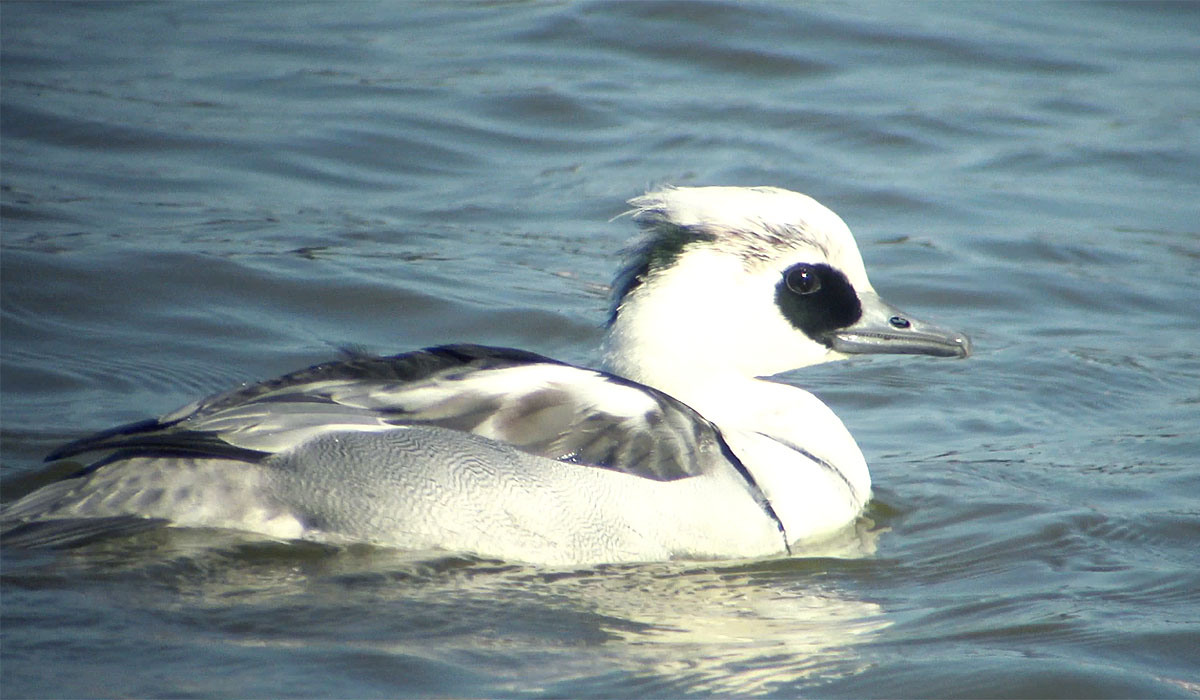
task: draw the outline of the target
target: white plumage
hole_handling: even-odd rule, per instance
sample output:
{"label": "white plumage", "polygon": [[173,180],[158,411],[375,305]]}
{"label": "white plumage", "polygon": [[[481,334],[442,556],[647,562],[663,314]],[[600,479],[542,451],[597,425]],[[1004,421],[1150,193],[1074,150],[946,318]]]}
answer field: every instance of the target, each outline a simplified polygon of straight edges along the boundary
{"label": "white plumage", "polygon": [[604,343],[604,371],[575,367],[522,351],[466,345],[447,346],[391,357],[354,356],[204,399],[155,421],[126,426],[67,445],[50,458],[87,454],[99,458],[76,475],[51,484],[4,508],[6,542],[53,545],[163,522],[178,526],[233,528],[278,538],[377,544],[557,564],[696,558],[753,557],[787,552],[791,543],[828,536],[854,521],[870,498],[870,478],[862,453],[839,419],[811,393],[763,377],[860,352],[900,352],[963,357],[970,350],[966,337],[919,322],[882,303],[870,285],[852,234],[837,215],[804,195],[773,188],[708,188],[661,189],[630,201],[645,234],[615,284],[614,311]]}

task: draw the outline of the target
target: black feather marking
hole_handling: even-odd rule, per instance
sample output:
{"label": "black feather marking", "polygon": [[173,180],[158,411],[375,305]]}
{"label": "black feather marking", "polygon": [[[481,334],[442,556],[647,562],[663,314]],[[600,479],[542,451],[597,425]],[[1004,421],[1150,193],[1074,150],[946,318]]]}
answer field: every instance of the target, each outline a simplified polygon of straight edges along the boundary
{"label": "black feather marking", "polygon": [[[257,463],[269,456],[270,453],[233,446],[212,435],[197,433],[157,436],[153,439],[130,443],[126,445],[108,445],[104,449],[115,448],[113,452],[64,478],[80,478],[91,474],[106,465],[133,458],[153,458],[176,457],[207,459],[220,459],[250,463]],[[204,436],[187,442],[180,440],[173,441],[170,439],[180,436]]]}
{"label": "black feather marking", "polygon": [[716,240],[716,235],[697,227],[682,226],[658,219],[644,219],[643,224],[648,236],[626,253],[626,263],[619,271],[614,280],[612,302],[608,324],[610,325],[615,321],[618,310],[622,301],[656,271],[672,266],[687,247],[696,242],[710,242]]}
{"label": "black feather marking", "polygon": [[157,419],[146,419],[141,421],[126,424],[102,431],[66,444],[52,451],[46,456],[44,461],[54,461],[97,449],[102,449],[105,442],[114,439],[123,439],[129,436],[151,432],[167,427]]}
{"label": "black feather marking", "polygon": [[[390,356],[357,355],[347,359],[323,363],[211,397],[200,404],[194,415],[207,415],[231,406],[254,402],[266,398],[276,400],[274,395],[289,388],[322,382],[350,381],[379,382],[416,382],[453,369],[466,372],[541,363],[562,365],[563,363],[537,354],[516,349],[465,344],[432,347],[417,351]],[[301,395],[316,400],[315,393]]]}
{"label": "black feather marking", "polygon": [[845,485],[849,493],[857,499],[861,498],[857,491],[843,472],[831,463],[817,456],[808,450],[792,442],[773,435],[758,432],[758,434],[776,442],[800,454],[831,473],[837,476]]}
{"label": "black feather marking", "polygon": [[178,437],[165,437],[171,428],[188,419],[210,415],[232,407],[260,401],[303,403],[333,403],[330,398],[315,392],[287,394],[284,390],[317,382],[345,380],[409,382],[425,379],[451,368],[466,370],[492,369],[535,363],[564,364],[533,353],[513,349],[463,344],[442,346],[388,357],[357,355],[349,359],[322,363],[275,378],[216,394],[200,402],[193,412],[174,420],[148,419],[115,427],[71,442],[50,452],[44,461],[53,461],[85,453],[109,449],[160,446],[176,442],[218,453],[239,449],[226,445],[215,435],[181,430]]}

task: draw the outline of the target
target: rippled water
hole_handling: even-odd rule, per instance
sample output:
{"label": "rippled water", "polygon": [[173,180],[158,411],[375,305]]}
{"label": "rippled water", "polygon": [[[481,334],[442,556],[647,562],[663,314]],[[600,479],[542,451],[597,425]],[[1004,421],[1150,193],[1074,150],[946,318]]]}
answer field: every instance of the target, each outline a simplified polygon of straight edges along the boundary
{"label": "rippled water", "polygon": [[849,4],[717,3],[5,3],[1,10],[2,246],[1,434],[5,499],[26,490],[48,449],[93,430],[171,410],[204,393],[326,359],[347,343],[386,353],[455,340],[519,346],[578,362],[593,361],[616,252],[632,232],[622,202],[653,184],[775,184],[816,195],[855,229],[876,288],[900,306],[973,334],[978,354],[963,363],[902,357],[863,359],[794,373],[837,410],[862,444],[878,486],[862,535],[874,554],[712,564],[678,563],[563,571],[371,549],[256,543],[226,533],[167,531],[65,551],[3,551],[0,687],[5,696],[674,696],[718,693],[837,696],[1200,696],[1200,214],[1200,6],[1192,4]]}

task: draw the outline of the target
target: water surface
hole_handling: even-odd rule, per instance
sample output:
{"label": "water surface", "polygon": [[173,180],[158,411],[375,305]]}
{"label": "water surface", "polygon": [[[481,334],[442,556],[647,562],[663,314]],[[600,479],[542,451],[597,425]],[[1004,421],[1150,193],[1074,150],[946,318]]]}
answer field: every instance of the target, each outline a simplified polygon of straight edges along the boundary
{"label": "water surface", "polygon": [[325,360],[347,343],[386,353],[455,340],[517,346],[578,362],[593,362],[618,252],[632,232],[623,201],[656,184],[776,185],[810,193],[841,214],[856,233],[875,287],[901,307],[972,334],[978,353],[963,363],[908,357],[866,358],[789,374],[832,405],[860,441],[877,483],[861,533],[873,555],[558,570],[364,547],[339,549],[248,540],[227,533],[168,531],[62,551],[3,551],[0,680],[6,697],[215,696],[691,696],[1200,696],[1200,430],[1200,78],[1200,10],[1194,4],[843,4],[714,2],[5,4],[0,15],[0,205],[0,435],[6,499],[26,488],[48,449],[92,431],[171,410],[203,394]]}

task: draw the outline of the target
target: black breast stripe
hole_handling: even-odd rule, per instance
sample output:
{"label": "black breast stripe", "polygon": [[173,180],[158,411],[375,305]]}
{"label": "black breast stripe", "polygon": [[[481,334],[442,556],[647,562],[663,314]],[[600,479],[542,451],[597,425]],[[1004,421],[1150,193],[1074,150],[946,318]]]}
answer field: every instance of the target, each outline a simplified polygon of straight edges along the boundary
{"label": "black breast stripe", "polygon": [[784,524],[775,511],[772,505],[752,475],[728,445],[724,438],[717,429],[719,442],[724,455],[746,482],[753,496],[763,510],[776,524],[782,538],[786,552],[791,555],[790,539],[787,534]]}
{"label": "black breast stripe", "polygon": [[818,457],[806,449],[796,444],[778,437],[759,432],[758,434],[776,442],[800,454],[837,476],[845,485],[849,493],[857,500],[861,500],[861,496],[842,472],[829,462],[823,459]]}

